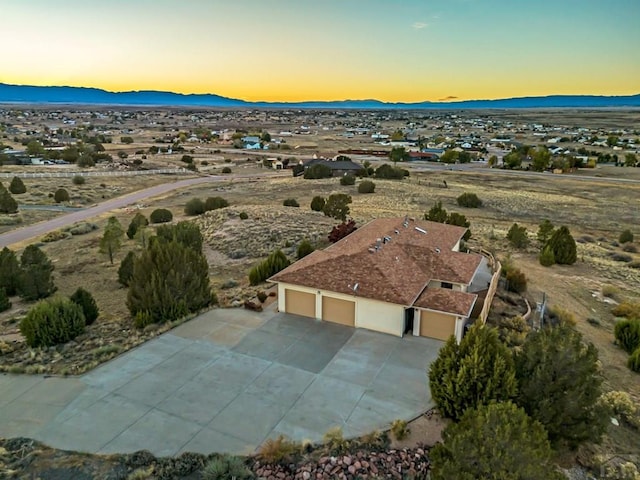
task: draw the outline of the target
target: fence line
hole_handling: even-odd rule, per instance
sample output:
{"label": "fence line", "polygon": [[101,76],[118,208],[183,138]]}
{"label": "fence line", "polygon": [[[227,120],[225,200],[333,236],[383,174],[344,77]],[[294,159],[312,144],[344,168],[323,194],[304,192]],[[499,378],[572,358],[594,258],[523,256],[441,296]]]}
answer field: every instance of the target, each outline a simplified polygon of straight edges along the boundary
{"label": "fence line", "polygon": [[177,169],[159,169],[149,170],[117,171],[88,171],[66,172],[39,172],[29,173],[25,172],[7,173],[0,173],[0,178],[11,178],[15,176],[22,178],[63,178],[79,176],[86,177],[135,176],[143,175],[170,174],[178,175],[194,173],[184,168]]}

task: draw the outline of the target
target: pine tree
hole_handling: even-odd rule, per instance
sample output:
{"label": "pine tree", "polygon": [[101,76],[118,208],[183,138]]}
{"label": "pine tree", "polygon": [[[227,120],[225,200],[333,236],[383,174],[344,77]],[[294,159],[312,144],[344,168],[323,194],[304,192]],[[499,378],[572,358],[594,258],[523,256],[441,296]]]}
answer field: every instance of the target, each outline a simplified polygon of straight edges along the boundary
{"label": "pine tree", "polygon": [[23,182],[19,177],[15,176],[14,176],[11,182],[9,187],[9,191],[13,194],[21,194],[26,193],[27,190]]}
{"label": "pine tree", "polygon": [[602,378],[599,372],[597,348],[592,344],[585,344],[580,333],[565,324],[530,333],[515,360],[517,376],[520,388],[517,402],[531,417],[544,425],[548,432],[552,446],[566,443],[573,448],[585,441],[597,442],[603,433],[608,420],[608,416],[598,401],[602,393]]}
{"label": "pine tree", "polygon": [[509,402],[481,406],[476,409],[469,409],[458,423],[449,424],[443,433],[443,443],[437,443],[429,453],[432,464],[431,479],[436,480],[473,480],[477,479],[490,480],[516,479],[539,480],[559,480],[563,478],[556,470],[552,460],[552,451],[545,431],[542,425],[528,417],[524,410]]}
{"label": "pine tree", "polygon": [[17,258],[14,252],[6,247],[4,247],[0,253],[0,288],[3,288],[8,296],[15,296],[18,292],[22,276],[22,272]]}
{"label": "pine tree", "polygon": [[56,288],[53,281],[52,273],[54,269],[53,265],[44,252],[37,245],[30,245],[26,247],[21,256],[21,267],[22,273],[21,277],[19,294],[24,299],[30,301],[36,300],[47,297],[55,292]]}
{"label": "pine tree", "polygon": [[103,236],[100,241],[100,252],[108,255],[111,264],[114,264],[114,254],[120,249],[122,242],[122,238],[124,234],[122,227],[116,217],[112,216],[109,219],[104,231]]}
{"label": "pine tree", "polygon": [[452,335],[440,352],[438,357],[431,365],[429,372],[429,383],[432,397],[441,413],[445,416],[456,420],[460,419],[466,410],[495,401],[504,401],[515,397],[517,390],[513,360],[509,349],[500,341],[496,330],[476,324],[467,333],[458,346],[455,338]]}

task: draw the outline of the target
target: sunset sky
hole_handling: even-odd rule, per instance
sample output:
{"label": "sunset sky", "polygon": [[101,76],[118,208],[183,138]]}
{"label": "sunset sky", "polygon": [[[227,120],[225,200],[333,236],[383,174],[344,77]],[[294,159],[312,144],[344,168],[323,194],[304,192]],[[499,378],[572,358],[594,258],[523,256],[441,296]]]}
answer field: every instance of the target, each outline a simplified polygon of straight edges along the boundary
{"label": "sunset sky", "polygon": [[285,101],[377,98],[386,101],[408,101],[497,98],[559,94],[623,95],[640,93],[640,0],[184,0],[0,0],[1,82],[17,84],[90,86],[115,91],[140,90],[165,90],[186,93],[211,93],[249,100]]}

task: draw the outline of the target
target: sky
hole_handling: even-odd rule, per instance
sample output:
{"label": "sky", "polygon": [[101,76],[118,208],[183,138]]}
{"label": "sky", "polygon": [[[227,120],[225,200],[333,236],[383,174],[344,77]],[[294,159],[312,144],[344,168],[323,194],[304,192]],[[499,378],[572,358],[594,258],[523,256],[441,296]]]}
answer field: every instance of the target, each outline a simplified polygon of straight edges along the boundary
{"label": "sky", "polygon": [[162,90],[183,93],[210,93],[252,101],[282,101],[372,99],[404,102],[502,98],[562,94],[622,95],[640,94],[640,0],[107,0],[0,0],[0,82],[13,84],[87,86],[113,91]]}

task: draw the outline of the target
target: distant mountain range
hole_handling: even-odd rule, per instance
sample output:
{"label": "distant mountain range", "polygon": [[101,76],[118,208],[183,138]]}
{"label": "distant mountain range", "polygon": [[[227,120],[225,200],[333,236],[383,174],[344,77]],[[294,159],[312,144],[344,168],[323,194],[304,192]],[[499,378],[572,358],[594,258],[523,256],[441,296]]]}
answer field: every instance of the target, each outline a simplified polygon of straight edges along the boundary
{"label": "distant mountain range", "polygon": [[565,95],[511,98],[491,100],[474,100],[439,102],[395,103],[372,100],[307,101],[303,102],[251,102],[210,94],[183,94],[159,91],[143,91],[111,92],[96,88],[76,87],[15,85],[0,83],[0,103],[103,105],[142,106],[158,107],[164,106],[201,107],[267,108],[350,109],[502,109],[525,108],[592,108],[615,107],[640,107],[640,94],[625,96]]}

